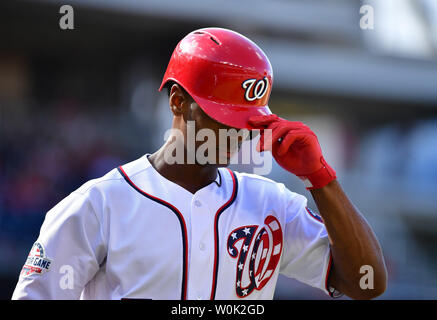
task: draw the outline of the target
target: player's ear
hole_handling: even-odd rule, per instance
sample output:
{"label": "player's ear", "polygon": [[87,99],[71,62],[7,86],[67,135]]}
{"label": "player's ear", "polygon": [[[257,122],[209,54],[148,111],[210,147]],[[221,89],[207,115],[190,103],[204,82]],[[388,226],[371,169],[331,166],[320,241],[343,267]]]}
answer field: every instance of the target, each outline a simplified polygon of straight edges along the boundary
{"label": "player's ear", "polygon": [[173,84],[171,87],[169,101],[169,105],[172,112],[175,116],[179,116],[184,114],[189,106],[190,100],[188,96],[181,87],[177,84]]}

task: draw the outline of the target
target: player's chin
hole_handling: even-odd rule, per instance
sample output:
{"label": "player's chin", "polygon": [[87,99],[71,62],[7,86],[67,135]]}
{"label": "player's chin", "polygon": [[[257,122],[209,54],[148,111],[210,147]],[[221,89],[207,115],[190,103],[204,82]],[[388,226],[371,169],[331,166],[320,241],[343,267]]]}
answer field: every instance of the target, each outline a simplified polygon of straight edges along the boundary
{"label": "player's chin", "polygon": [[228,150],[220,150],[216,149],[218,150],[213,154],[209,154],[207,153],[200,158],[196,157],[196,159],[198,164],[202,164],[206,166],[225,167],[229,166],[231,164],[231,160],[234,155],[238,153],[238,150],[232,152]]}
{"label": "player's chin", "polygon": [[222,163],[220,163],[218,162],[215,166],[219,168],[224,167],[228,167],[230,165],[230,161],[228,161],[225,163],[224,164],[222,160]]}
{"label": "player's chin", "polygon": [[216,167],[225,167],[229,166],[230,162],[230,158],[226,155],[222,155],[216,154],[215,156],[197,157],[196,158],[196,164],[201,166]]}
{"label": "player's chin", "polygon": [[230,165],[232,157],[238,152],[218,152],[217,155],[216,159],[216,163],[217,167],[226,167]]}
{"label": "player's chin", "polygon": [[201,166],[208,167],[217,167],[215,168],[228,167],[230,165],[230,161],[223,162],[225,161],[223,160],[217,161],[219,160],[215,160],[213,161],[209,161],[205,163],[201,163],[197,162],[195,163]]}

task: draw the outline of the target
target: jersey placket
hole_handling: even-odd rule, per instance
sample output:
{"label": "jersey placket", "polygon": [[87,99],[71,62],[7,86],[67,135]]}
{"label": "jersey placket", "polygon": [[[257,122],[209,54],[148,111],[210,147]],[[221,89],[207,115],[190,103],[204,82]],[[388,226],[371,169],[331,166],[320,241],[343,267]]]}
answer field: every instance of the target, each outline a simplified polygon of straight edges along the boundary
{"label": "jersey placket", "polygon": [[190,251],[188,267],[189,272],[188,277],[188,299],[196,299],[198,300],[209,299],[210,295],[213,276],[214,262],[214,215],[216,211],[221,205],[224,198],[219,187],[216,183],[212,183],[194,194],[191,203],[190,228]]}

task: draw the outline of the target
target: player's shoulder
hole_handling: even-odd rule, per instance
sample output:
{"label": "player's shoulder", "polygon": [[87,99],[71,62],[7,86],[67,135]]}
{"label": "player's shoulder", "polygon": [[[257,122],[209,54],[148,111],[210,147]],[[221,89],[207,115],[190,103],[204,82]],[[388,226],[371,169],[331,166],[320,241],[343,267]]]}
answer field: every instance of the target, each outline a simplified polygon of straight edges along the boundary
{"label": "player's shoulder", "polygon": [[109,186],[118,184],[123,179],[116,167],[101,177],[89,180],[80,186],[80,187],[73,191],[73,193],[78,194],[85,195],[95,190],[103,190]]}
{"label": "player's shoulder", "polygon": [[275,181],[275,180],[257,174],[234,171],[234,172],[237,177],[241,189],[245,191],[250,193],[254,192],[258,194],[261,193],[265,196],[270,195],[274,197],[272,198],[280,197],[288,201],[294,200],[299,201],[306,201],[306,197],[289,189],[284,183]]}
{"label": "player's shoulder", "polygon": [[[87,213],[92,211],[97,215],[99,220],[103,219],[103,214],[107,208],[111,208],[115,204],[116,204],[128,194],[129,194],[130,188],[119,169],[120,167],[124,167],[129,171],[139,171],[142,158],[130,162],[118,167],[114,168],[102,176],[88,181],[83,184],[64,198],[46,213],[48,218],[57,216],[61,214],[88,216]],[[143,168],[145,167],[143,163]]]}
{"label": "player's shoulder", "polygon": [[90,195],[97,192],[102,193],[117,191],[121,188],[126,188],[126,181],[125,183],[126,176],[133,176],[142,171],[147,169],[147,162],[144,161],[144,157],[140,158],[132,161],[115,168],[114,168],[101,177],[90,180],[86,182],[73,192],[73,193],[85,195]]}
{"label": "player's shoulder", "polygon": [[255,174],[242,172],[234,171],[238,181],[238,187],[240,192],[248,194],[262,194],[264,199],[268,198],[274,201],[281,197],[285,195],[285,190],[286,188],[284,184],[275,181],[269,178]]}
{"label": "player's shoulder", "polygon": [[260,185],[277,188],[282,188],[284,185],[266,177],[252,173],[233,171],[235,174],[238,180],[241,184]]}

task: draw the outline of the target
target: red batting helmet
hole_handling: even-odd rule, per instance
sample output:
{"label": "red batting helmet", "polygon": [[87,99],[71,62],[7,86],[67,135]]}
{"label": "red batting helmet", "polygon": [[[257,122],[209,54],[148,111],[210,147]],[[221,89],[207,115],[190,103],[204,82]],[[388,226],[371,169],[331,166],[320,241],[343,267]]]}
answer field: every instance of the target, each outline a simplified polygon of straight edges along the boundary
{"label": "red batting helmet", "polygon": [[247,122],[249,116],[271,114],[268,104],[273,82],[273,73],[271,65],[265,53],[253,42],[240,34],[230,30],[219,28],[205,28],[191,32],[178,43],[172,55],[159,90],[163,88],[169,81],[173,81],[182,86],[203,110],[208,115],[215,120],[230,127],[253,129]]}

